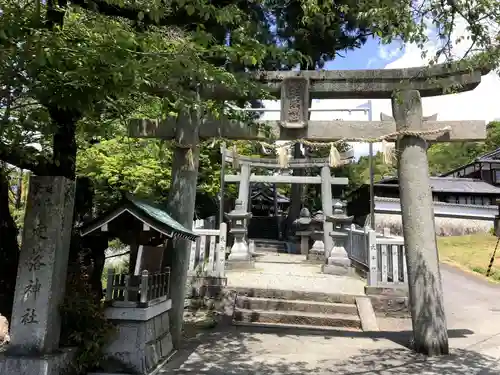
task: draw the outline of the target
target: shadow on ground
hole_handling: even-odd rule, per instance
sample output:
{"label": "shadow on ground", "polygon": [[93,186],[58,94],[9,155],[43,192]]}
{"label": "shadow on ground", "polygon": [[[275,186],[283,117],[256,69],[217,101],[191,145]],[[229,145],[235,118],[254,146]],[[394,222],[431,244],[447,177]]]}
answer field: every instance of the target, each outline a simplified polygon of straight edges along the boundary
{"label": "shadow on ground", "polygon": [[[415,353],[400,345],[409,341],[412,332],[314,332],[302,330],[291,332],[280,332],[274,330],[237,327],[231,327],[222,331],[210,332],[189,340],[186,344],[160,372],[160,374],[247,375],[253,374],[266,375],[272,374],[277,375],[327,374],[350,375],[372,374],[381,375],[498,375],[500,371],[495,359],[470,350],[456,349],[447,356],[429,358]],[[473,332],[466,330],[449,330],[450,338],[463,336]],[[329,341],[335,337],[344,339]],[[285,339],[287,344],[283,345]]]}

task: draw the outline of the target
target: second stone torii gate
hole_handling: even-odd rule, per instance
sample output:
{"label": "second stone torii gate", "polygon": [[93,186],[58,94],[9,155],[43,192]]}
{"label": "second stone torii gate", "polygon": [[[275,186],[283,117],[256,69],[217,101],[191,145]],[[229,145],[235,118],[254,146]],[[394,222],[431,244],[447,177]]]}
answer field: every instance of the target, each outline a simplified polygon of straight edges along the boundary
{"label": "second stone torii gate", "polygon": [[[186,226],[194,216],[193,192],[196,188],[196,177],[198,161],[198,139],[216,138],[220,137],[239,140],[267,140],[271,138],[287,141],[304,139],[319,142],[330,142],[338,140],[358,140],[384,137],[390,141],[398,140],[398,166],[409,281],[410,303],[414,334],[414,347],[416,351],[428,354],[443,354],[449,352],[433,217],[432,200],[429,182],[426,142],[478,141],[486,138],[486,125],[484,121],[423,121],[421,97],[444,95],[449,88],[459,91],[473,90],[481,81],[481,75],[487,73],[480,70],[472,70],[468,67],[451,67],[445,64],[422,68],[348,71],[265,72],[254,74],[254,78],[264,83],[272,94],[281,99],[281,121],[266,121],[267,129],[230,120],[201,119],[199,114],[178,117],[184,122],[179,126],[177,118],[170,118],[164,121],[148,120],[132,120],[130,126],[130,135],[134,137],[150,137],[176,140],[177,145],[174,151],[173,186],[169,195],[175,196],[175,205],[183,208],[178,212],[182,217],[173,217]],[[394,121],[309,121],[307,116],[309,97],[321,99],[391,99]],[[172,331],[174,345],[181,333],[187,266],[187,249],[178,249],[178,265],[172,265],[172,279],[180,290],[172,293],[171,325],[176,328]],[[195,155],[195,160],[188,160],[187,155]]]}
{"label": "second stone torii gate", "polygon": [[[269,169],[283,169],[277,159],[269,158],[248,157],[239,155],[235,156],[223,153],[223,157],[228,161],[232,162],[236,158],[237,162],[240,166],[240,174],[224,176],[224,182],[229,183],[239,183],[238,199],[243,203],[243,207],[247,208],[250,202],[248,200],[251,182],[275,183],[298,184],[321,184],[321,189],[322,211],[327,215],[333,215],[333,200],[331,186],[336,185],[348,186],[348,179],[344,177],[337,177],[331,176],[330,160],[325,158],[307,159],[292,159],[289,163],[288,169],[319,167],[321,171],[319,176],[297,176],[255,175],[251,174],[251,167],[263,167]],[[325,220],[324,225],[324,237],[323,241],[325,249],[325,260],[333,247],[333,240],[330,236],[330,233],[333,229],[333,224]],[[346,152],[341,156],[341,161],[345,162],[353,157],[353,152]]]}

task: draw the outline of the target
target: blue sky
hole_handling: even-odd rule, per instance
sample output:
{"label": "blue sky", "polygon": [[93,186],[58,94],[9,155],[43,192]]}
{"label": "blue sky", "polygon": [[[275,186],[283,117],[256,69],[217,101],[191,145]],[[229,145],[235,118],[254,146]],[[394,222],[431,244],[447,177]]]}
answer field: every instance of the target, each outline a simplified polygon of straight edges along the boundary
{"label": "blue sky", "polygon": [[325,66],[325,70],[338,70],[371,69],[382,69],[388,64],[396,60],[404,54],[404,51],[399,50],[399,44],[393,43],[382,47],[378,39],[369,38],[362,48],[349,51],[340,52],[343,57],[338,56],[335,60],[327,62]]}
{"label": "blue sky", "polygon": [[[483,120],[487,122],[500,117],[500,107],[497,99],[500,88],[500,77],[493,72],[483,77],[482,83],[474,90],[465,93],[433,97],[423,98],[423,105],[424,117],[438,113],[438,120]],[[427,61],[422,57],[421,50],[417,45],[408,44],[402,49],[400,43],[393,43],[389,45],[381,45],[378,39],[369,39],[363,47],[352,51],[346,51],[341,53],[344,57],[338,57],[334,60],[326,63],[325,70],[395,69],[423,66],[427,65]],[[368,121],[367,113],[323,111],[326,109],[355,108],[366,103],[366,100],[323,100],[313,100],[313,108],[324,110],[311,114],[311,120],[321,120],[326,121],[339,118],[346,120],[355,120]],[[381,112],[388,114],[392,113],[390,100],[385,99],[372,100],[373,110],[373,120],[378,121]],[[354,150],[357,157],[368,154],[368,145],[364,143],[353,143]],[[425,48],[433,54],[439,41],[431,37]],[[279,109],[279,101],[264,101],[265,107],[271,109]],[[279,112],[268,113],[261,118],[267,120],[279,120]],[[374,147],[376,151],[380,149],[380,145],[375,143]],[[458,49],[466,49],[467,45],[460,45]],[[467,33],[463,32],[456,35],[463,35]]]}

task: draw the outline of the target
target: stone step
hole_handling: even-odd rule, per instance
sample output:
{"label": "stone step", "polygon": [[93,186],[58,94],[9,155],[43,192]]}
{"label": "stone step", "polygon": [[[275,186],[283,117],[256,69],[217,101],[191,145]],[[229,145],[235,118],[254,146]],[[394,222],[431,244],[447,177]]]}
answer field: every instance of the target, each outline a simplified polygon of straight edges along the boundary
{"label": "stone step", "polygon": [[297,330],[308,331],[322,331],[343,332],[347,331],[358,332],[361,330],[358,328],[345,327],[339,328],[340,327],[320,326],[308,325],[294,324],[276,323],[254,322],[237,321],[233,321],[233,325],[238,326],[251,327],[255,327],[273,329],[280,329],[278,330],[288,329],[292,331],[290,334],[296,334]]}
{"label": "stone step", "polygon": [[255,297],[239,296],[236,300],[236,307],[239,308],[251,310],[284,311],[307,312],[312,313],[335,314],[335,313],[348,314],[357,316],[358,312],[357,306],[354,304],[342,303],[334,303],[300,300],[289,300],[270,298]]}
{"label": "stone step", "polygon": [[256,251],[259,252],[287,252],[287,247],[285,242],[279,241],[270,240],[262,239],[252,239],[252,241],[254,241]]}
{"label": "stone step", "polygon": [[281,253],[286,251],[283,249],[278,248],[274,247],[266,247],[257,246],[256,245],[255,250],[257,253]]}
{"label": "stone step", "polygon": [[240,296],[287,300],[294,300],[313,301],[331,303],[336,303],[355,304],[357,295],[342,294],[340,293],[334,294],[315,292],[298,291],[288,290],[271,289],[239,287],[230,287],[231,290],[235,292]]}
{"label": "stone step", "polygon": [[323,326],[343,328],[345,327],[350,328],[361,329],[361,322],[358,316],[337,313],[333,314],[314,313],[293,311],[277,311],[255,310],[236,308],[234,311],[233,320],[237,322],[243,322],[252,323],[256,322],[261,323],[270,323],[291,324],[303,326]]}

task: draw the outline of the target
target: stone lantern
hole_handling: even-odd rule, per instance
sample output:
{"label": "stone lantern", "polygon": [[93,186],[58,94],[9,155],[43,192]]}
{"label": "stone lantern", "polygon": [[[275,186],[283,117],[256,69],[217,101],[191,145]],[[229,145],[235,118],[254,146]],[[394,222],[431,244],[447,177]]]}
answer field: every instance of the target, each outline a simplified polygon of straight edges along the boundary
{"label": "stone lantern", "polygon": [[322,266],[322,271],[329,274],[342,275],[350,274],[353,270],[351,267],[351,262],[345,247],[349,238],[349,234],[347,230],[353,222],[353,216],[347,216],[345,212],[345,205],[338,201],[334,206],[334,211],[332,215],[326,217],[326,221],[333,223],[333,230],[330,234],[333,240],[333,247],[329,252],[326,264]]}
{"label": "stone lantern", "polygon": [[252,217],[252,214],[245,209],[241,200],[236,200],[235,205],[235,209],[225,215],[231,220],[231,227],[230,232],[234,237],[234,241],[228,260],[228,264],[233,264],[237,267],[239,266],[243,267],[253,265],[252,257],[249,251],[248,245],[245,239],[246,233],[247,235],[246,221]]}
{"label": "stone lantern", "polygon": [[309,210],[305,207],[301,209],[299,216],[293,223],[293,229],[296,236],[300,236],[301,240],[300,246],[301,254],[308,256],[309,251],[309,241],[312,231],[308,230],[311,222],[311,215]]}
{"label": "stone lantern", "polygon": [[323,240],[324,230],[324,226],[325,216],[322,210],[318,211],[312,216],[310,229],[312,230],[311,237],[314,241],[313,245],[310,251],[310,260],[320,261],[324,261],[325,257],[325,245]]}
{"label": "stone lantern", "polygon": [[[296,229],[296,235],[301,235],[301,253],[307,255],[307,260],[316,262],[319,261],[323,262],[325,258],[323,238],[323,231],[324,215],[322,211],[318,211],[311,217],[308,208],[303,208],[298,219],[293,222],[294,226]],[[313,246],[309,250],[309,239],[314,240]]]}

